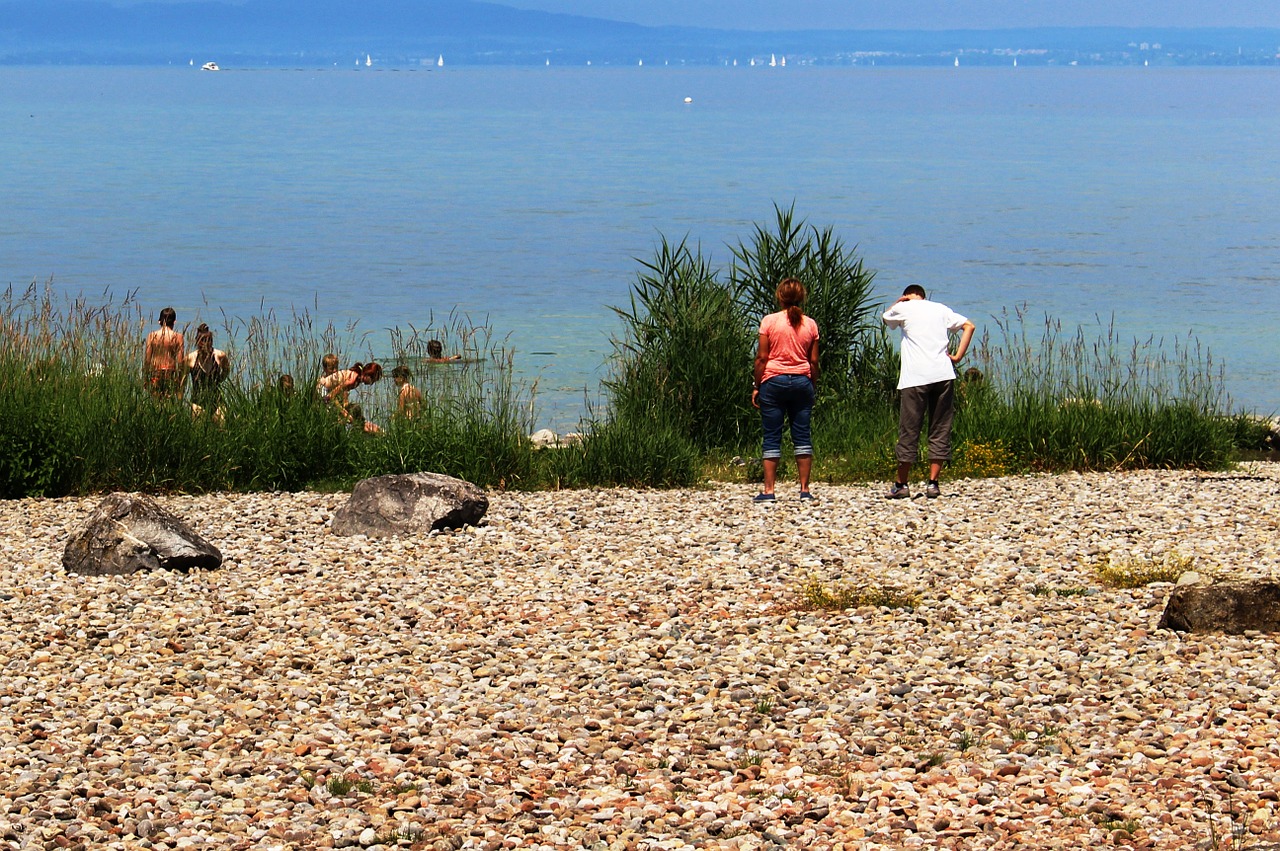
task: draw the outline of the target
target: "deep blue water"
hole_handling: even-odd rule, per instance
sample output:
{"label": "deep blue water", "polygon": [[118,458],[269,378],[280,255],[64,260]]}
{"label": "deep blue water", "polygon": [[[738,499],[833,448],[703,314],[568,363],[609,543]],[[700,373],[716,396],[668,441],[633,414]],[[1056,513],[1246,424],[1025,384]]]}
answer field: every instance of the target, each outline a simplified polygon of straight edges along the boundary
{"label": "deep blue water", "polygon": [[1238,406],[1280,411],[1280,226],[1280,183],[1274,158],[1280,133],[1280,69],[874,69],[456,68],[400,72],[361,70],[232,70],[0,67],[0,285],[47,280],[68,293],[135,292],[149,316],[171,303],[183,321],[307,309],[320,324],[358,321],[375,353],[388,350],[386,327],[424,327],[457,308],[509,335],[523,376],[538,376],[543,421],[567,428],[577,419],[586,387],[593,397],[617,326],[608,305],[624,305],[641,257],[650,257],[660,237],[689,238],[719,261],[780,203],[857,245],[886,300],[914,281],[982,325],[1014,305],[1073,324],[1112,317],[1123,337],[1195,337],[1226,364],[1229,391]]}

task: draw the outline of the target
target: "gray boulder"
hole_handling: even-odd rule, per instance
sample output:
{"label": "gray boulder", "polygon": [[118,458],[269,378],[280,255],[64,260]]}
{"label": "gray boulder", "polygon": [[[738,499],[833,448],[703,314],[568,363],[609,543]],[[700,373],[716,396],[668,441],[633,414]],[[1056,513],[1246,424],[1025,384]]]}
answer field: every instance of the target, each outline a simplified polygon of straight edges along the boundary
{"label": "gray boulder", "polygon": [[1208,584],[1184,583],[1175,587],[1167,603],[1158,627],[1187,632],[1212,632],[1239,634],[1249,631],[1280,632],[1280,582],[1265,580],[1254,580]]}
{"label": "gray boulder", "polygon": [[193,568],[216,569],[222,565],[222,553],[179,518],[162,508],[151,498],[138,494],[112,493],[88,517],[84,529],[68,540],[63,553],[63,565],[68,572],[87,575],[125,575],[146,570],[164,569],[185,571]]}
{"label": "gray boulder", "polygon": [[332,529],[336,535],[347,536],[362,534],[371,537],[424,534],[434,529],[456,528],[466,525],[477,525],[487,512],[488,502],[483,490],[475,485],[453,477],[426,472],[402,475],[386,475],[363,480],[356,485],[348,502],[334,513]]}

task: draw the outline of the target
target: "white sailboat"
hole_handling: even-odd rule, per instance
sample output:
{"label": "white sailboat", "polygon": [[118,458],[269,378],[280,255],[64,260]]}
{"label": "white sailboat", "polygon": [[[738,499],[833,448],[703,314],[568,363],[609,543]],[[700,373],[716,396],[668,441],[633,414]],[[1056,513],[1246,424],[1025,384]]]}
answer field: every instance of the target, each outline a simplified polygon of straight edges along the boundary
{"label": "white sailboat", "polygon": [[365,66],[370,68],[372,64],[371,55],[368,54],[366,55]]}
{"label": "white sailboat", "polygon": [[439,54],[437,61],[437,67],[444,67],[444,60],[442,54]]}
{"label": "white sailboat", "polygon": [[780,66],[782,67],[786,67],[786,61],[785,56],[783,56],[780,62]]}
{"label": "white sailboat", "polygon": [[954,61],[954,67],[958,67],[960,66],[960,62],[959,57],[956,57]]}
{"label": "white sailboat", "polygon": [[771,53],[771,58],[769,64],[770,67],[777,67],[776,55]]}

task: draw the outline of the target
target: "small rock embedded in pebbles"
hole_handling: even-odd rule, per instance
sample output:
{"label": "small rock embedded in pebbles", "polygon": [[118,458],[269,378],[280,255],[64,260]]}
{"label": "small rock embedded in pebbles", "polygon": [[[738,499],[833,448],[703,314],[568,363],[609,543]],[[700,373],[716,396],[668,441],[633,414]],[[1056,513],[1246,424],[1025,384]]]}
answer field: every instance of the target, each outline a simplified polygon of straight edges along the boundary
{"label": "small rock embedded in pebbles", "polygon": [[[1127,590],[1103,586],[1093,569],[1104,553],[1114,562],[1178,552],[1205,577],[1274,578],[1280,571],[1280,469],[1253,463],[1218,485],[1213,475],[1159,471],[947,482],[943,501],[883,501],[881,484],[820,488],[817,502],[803,505],[782,489],[772,512],[749,510],[755,487],[732,485],[665,493],[607,490],[495,494],[481,527],[394,539],[338,538],[324,525],[346,498],[325,493],[177,496],[157,499],[223,551],[221,570],[105,576],[68,575],[59,564],[66,536],[98,499],[23,500],[0,503],[0,660],[0,773],[0,845],[19,847],[438,848],[1078,848],[1116,841],[1151,848],[1198,848],[1210,819],[1239,826],[1259,848],[1280,841],[1280,649],[1275,635],[1181,635],[1156,628],[1171,582]],[[914,609],[802,610],[802,590],[814,580],[830,588],[903,588],[919,595]]]}

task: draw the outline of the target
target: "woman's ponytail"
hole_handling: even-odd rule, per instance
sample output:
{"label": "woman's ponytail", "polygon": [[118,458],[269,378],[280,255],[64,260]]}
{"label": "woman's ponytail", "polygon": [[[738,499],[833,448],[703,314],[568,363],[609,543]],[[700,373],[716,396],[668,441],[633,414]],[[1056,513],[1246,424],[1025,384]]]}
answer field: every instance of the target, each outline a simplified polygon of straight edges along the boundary
{"label": "woman's ponytail", "polygon": [[801,307],[807,296],[806,288],[800,281],[794,278],[785,278],[778,286],[775,294],[778,302],[786,311],[789,324],[797,329],[801,324],[804,314]]}

